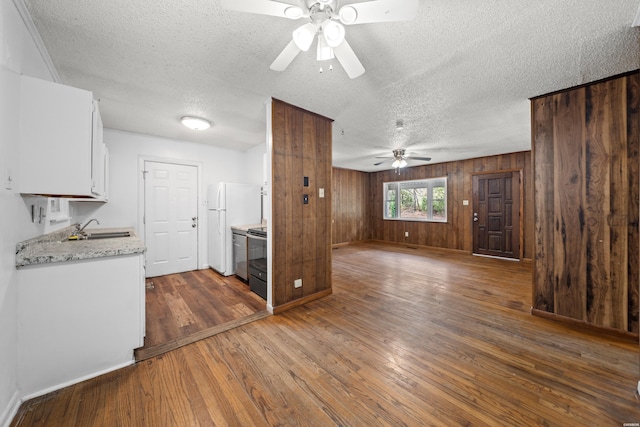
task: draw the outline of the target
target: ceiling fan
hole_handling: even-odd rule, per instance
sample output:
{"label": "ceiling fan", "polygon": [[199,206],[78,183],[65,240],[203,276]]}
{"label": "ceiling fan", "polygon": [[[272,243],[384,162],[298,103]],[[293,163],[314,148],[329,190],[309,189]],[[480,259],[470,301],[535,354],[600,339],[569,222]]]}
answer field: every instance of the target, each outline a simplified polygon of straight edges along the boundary
{"label": "ceiling fan", "polygon": [[398,169],[407,166],[407,160],[431,161],[431,157],[423,157],[411,156],[407,154],[405,156],[405,149],[395,149],[392,151],[393,155],[392,157],[375,157],[378,158],[385,158],[385,160],[380,161],[374,164],[374,166],[378,166],[382,164],[387,162],[392,161],[392,167]]}
{"label": "ceiling fan", "polygon": [[299,0],[294,4],[271,0],[219,0],[224,9],[288,18],[294,20],[303,18],[310,21],[292,31],[292,39],[270,66],[273,71],[284,71],[301,51],[308,51],[317,37],[317,60],[322,61],[337,58],[349,77],[353,79],[363,74],[365,69],[345,38],[345,25],[412,20],[416,16],[419,0],[373,0],[356,3],[349,3],[336,0]]}

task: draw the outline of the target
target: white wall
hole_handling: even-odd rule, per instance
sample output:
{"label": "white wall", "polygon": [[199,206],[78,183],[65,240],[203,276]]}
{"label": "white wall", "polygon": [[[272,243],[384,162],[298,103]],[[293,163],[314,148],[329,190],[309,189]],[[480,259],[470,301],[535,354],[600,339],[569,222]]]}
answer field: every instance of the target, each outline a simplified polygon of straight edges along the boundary
{"label": "white wall", "polygon": [[[53,80],[14,4],[11,0],[0,0],[0,252],[0,425],[7,425],[13,417],[18,407],[21,396],[17,371],[18,323],[17,271],[15,267],[15,244],[38,234],[38,227],[30,223],[30,217],[26,204],[18,193],[19,157],[19,75],[23,74]],[[6,189],[6,182],[9,169],[14,180],[11,190]]]}
{"label": "white wall", "polygon": [[266,151],[264,144],[247,152],[225,149],[199,143],[193,143],[113,130],[105,129],[104,139],[109,151],[109,203],[89,202],[74,202],[72,210],[75,219],[82,223],[91,218],[97,218],[100,222],[100,227],[134,227],[142,237],[144,233],[138,221],[142,206],[139,199],[142,178],[141,159],[146,159],[198,163],[200,168],[199,215],[199,252],[198,256],[200,268],[206,268],[206,236],[207,230],[205,205],[208,185],[219,181],[262,184],[262,155],[259,150]]}

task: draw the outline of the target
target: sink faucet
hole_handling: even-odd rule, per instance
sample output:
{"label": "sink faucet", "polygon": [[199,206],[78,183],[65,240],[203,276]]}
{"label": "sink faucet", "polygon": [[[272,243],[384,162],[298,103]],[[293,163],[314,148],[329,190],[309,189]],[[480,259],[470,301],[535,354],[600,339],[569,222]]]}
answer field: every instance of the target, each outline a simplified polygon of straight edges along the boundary
{"label": "sink faucet", "polygon": [[83,233],[83,230],[93,221],[95,221],[98,226],[100,224],[98,220],[94,218],[93,218],[89,220],[82,226],[80,226],[80,223],[76,224],[76,233],[78,234]]}

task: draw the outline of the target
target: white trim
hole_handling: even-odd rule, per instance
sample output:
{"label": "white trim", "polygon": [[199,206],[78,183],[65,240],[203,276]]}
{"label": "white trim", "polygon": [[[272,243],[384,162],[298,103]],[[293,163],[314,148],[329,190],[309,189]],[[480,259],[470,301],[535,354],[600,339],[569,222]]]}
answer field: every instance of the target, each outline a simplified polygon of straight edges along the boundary
{"label": "white trim", "polygon": [[51,387],[49,387],[22,397],[22,402],[25,402],[29,400],[61,389],[97,377],[135,364],[135,361],[132,355],[132,359],[130,361],[123,363],[98,371],[61,383]]}
{"label": "white trim", "polygon": [[640,7],[637,12],[634,21],[633,19],[632,27],[635,27],[640,26]]}
{"label": "white trim", "polygon": [[11,423],[15,417],[19,409],[21,404],[21,399],[20,401],[17,389],[9,402],[9,403],[4,411],[0,416],[0,426],[4,427],[8,427]]}
{"label": "white trim", "polygon": [[43,41],[23,0],[12,0],[21,17],[26,28],[38,50],[43,61],[52,77],[54,82],[62,83],[62,80],[49,54]]}
{"label": "white trim", "polygon": [[[197,171],[197,210],[198,216],[197,239],[196,248],[197,252],[196,259],[198,269],[208,269],[208,262],[205,257],[204,251],[200,251],[201,242],[206,242],[206,235],[203,235],[203,228],[201,225],[206,220],[207,212],[202,203],[203,198],[202,191],[202,162],[172,158],[168,158],[155,156],[138,155],[138,212],[137,227],[139,237],[146,243],[144,220],[145,208],[144,192],[145,188],[143,176],[146,161],[196,167]],[[146,251],[145,253],[145,263],[146,261]]]}

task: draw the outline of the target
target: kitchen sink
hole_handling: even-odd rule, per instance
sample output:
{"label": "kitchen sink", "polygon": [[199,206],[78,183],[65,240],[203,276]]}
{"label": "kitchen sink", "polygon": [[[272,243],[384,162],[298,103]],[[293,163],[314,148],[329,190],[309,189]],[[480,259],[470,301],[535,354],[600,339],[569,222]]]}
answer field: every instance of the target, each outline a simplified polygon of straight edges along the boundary
{"label": "kitchen sink", "polygon": [[72,235],[67,239],[72,241],[76,240],[86,240],[105,239],[131,237],[131,233],[128,231],[124,231],[118,232],[117,230],[113,232],[95,232],[87,233],[84,235]]}

